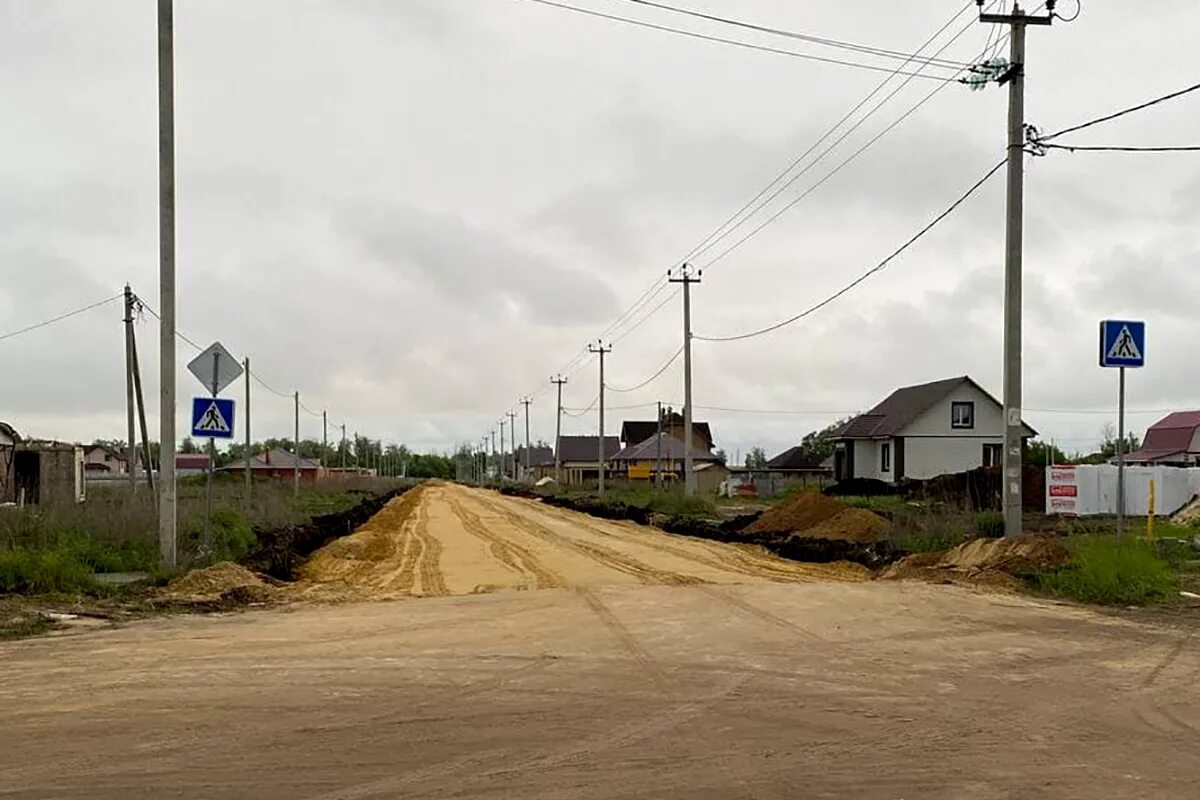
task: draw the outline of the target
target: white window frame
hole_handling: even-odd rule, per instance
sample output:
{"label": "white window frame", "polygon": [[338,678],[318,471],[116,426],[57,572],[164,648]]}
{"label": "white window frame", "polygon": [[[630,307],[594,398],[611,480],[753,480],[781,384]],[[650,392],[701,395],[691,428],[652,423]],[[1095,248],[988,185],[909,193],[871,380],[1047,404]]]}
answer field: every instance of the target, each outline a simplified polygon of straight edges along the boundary
{"label": "white window frame", "polygon": [[[957,430],[970,430],[975,428],[975,403],[972,401],[952,401],[951,406],[951,428]],[[957,412],[961,409],[969,409],[969,419],[964,422],[959,422]]]}
{"label": "white window frame", "polygon": [[880,469],[880,474],[890,474],[892,470],[892,465],[891,442],[885,442],[880,445],[879,457]]}
{"label": "white window frame", "polygon": [[[998,467],[1002,466],[1003,456],[1003,444],[997,443],[983,443],[983,457],[981,462],[983,467]],[[995,459],[994,463],[989,464],[987,457],[988,453],[995,453]]]}

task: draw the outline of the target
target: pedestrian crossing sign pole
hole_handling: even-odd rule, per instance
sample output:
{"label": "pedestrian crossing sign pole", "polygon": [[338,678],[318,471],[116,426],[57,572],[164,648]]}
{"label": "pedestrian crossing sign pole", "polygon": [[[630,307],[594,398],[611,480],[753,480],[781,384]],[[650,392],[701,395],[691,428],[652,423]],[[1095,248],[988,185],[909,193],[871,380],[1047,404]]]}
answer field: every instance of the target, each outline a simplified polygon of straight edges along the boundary
{"label": "pedestrian crossing sign pole", "polygon": [[219,393],[241,375],[243,371],[238,361],[219,342],[215,342],[188,364],[188,368],[212,395],[193,399],[192,437],[208,438],[209,463],[207,472],[206,511],[203,550],[202,556],[206,557],[211,555],[212,481],[216,455],[215,439],[233,439],[234,417],[234,400],[218,398]]}
{"label": "pedestrian crossing sign pole", "polygon": [[1100,367],[1119,369],[1118,428],[1118,438],[1116,450],[1118,473],[1117,506],[1117,535],[1119,539],[1122,534],[1126,507],[1125,488],[1125,416],[1126,368],[1142,368],[1145,364],[1145,321],[1107,320],[1100,323]]}

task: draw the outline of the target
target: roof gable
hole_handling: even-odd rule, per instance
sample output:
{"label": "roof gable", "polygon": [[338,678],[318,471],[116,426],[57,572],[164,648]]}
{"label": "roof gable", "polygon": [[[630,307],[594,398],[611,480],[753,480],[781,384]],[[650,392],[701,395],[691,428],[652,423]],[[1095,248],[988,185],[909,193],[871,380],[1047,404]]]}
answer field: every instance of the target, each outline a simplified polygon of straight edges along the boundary
{"label": "roof gable", "polygon": [[948,379],[898,389],[869,411],[851,420],[836,434],[836,438],[864,438],[891,437],[899,434],[919,417],[955,390],[965,384],[969,384],[998,407],[1002,404],[967,375]]}
{"label": "roof gable", "polygon": [[[559,446],[560,462],[578,462],[597,463],[599,447],[599,436],[562,436],[559,440]],[[620,449],[620,443],[617,436],[605,436],[605,459],[611,459]]]}
{"label": "roof gable", "polygon": [[811,454],[802,446],[795,446],[767,461],[766,468],[772,470],[821,470],[825,468],[824,463],[827,459]]}
{"label": "roof gable", "polygon": [[1147,431],[1142,451],[1156,451],[1159,455],[1185,452],[1189,450],[1197,429],[1200,425],[1200,412],[1195,411],[1174,412],[1150,427]]}
{"label": "roof gable", "polygon": [[[648,421],[640,420],[625,420],[622,425],[620,436],[620,440],[627,444],[634,444],[643,442],[647,439],[654,437],[658,431],[658,423],[652,420]],[[682,432],[685,421],[683,416],[677,413],[673,413],[669,416],[664,413],[663,418],[664,431],[672,427]],[[709,424],[705,422],[693,421],[693,432],[701,436],[711,447],[714,442]]]}
{"label": "roof gable", "polygon": [[[685,458],[684,442],[664,431],[661,437],[661,451],[659,443],[659,436],[653,435],[647,439],[636,444],[628,446],[613,456],[613,460],[620,461],[633,461],[656,460],[661,452],[661,457],[665,460],[681,460]],[[692,453],[694,461],[714,461],[717,459],[709,451],[693,449]]]}

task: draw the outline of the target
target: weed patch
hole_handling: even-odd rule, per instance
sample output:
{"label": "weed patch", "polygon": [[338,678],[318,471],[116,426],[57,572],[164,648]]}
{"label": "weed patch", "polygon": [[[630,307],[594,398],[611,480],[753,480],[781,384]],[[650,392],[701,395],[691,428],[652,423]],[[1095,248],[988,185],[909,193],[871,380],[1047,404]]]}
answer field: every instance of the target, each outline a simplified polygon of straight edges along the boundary
{"label": "weed patch", "polygon": [[1063,569],[1031,575],[1027,578],[1034,588],[1051,595],[1104,605],[1138,605],[1170,601],[1178,596],[1178,579],[1170,565],[1157,554],[1153,545],[1142,540],[1127,538],[1120,541],[1110,536],[1084,536],[1071,539],[1066,543],[1072,554],[1071,562]]}

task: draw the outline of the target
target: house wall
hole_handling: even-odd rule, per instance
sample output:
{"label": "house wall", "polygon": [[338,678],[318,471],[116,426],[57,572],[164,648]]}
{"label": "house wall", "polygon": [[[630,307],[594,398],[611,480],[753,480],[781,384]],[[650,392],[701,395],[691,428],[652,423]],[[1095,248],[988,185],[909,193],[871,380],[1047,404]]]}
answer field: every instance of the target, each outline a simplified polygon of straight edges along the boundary
{"label": "house wall", "polygon": [[[969,383],[964,383],[912,422],[902,433],[906,438],[923,436],[978,437],[1003,437],[1004,425],[1002,408],[992,398]],[[975,424],[973,429],[957,429],[951,427],[951,412],[952,402],[970,401],[975,403]]]}
{"label": "house wall", "polygon": [[729,470],[725,467],[718,464],[714,464],[696,473],[697,487],[697,492],[708,494],[716,493],[719,491],[721,484],[729,478]]}
{"label": "house wall", "polygon": [[872,440],[854,440],[851,444],[854,449],[854,477],[858,478],[882,480],[891,480],[890,474],[884,474],[879,471],[879,459],[880,441]]}
{"label": "house wall", "polygon": [[85,498],[84,456],[82,448],[64,448],[39,450],[39,505],[59,505],[82,502]]}
{"label": "house wall", "polygon": [[915,479],[929,479],[945,474],[959,473],[979,468],[983,465],[983,444],[1003,445],[1003,438],[999,436],[984,437],[905,438],[905,477]]}

